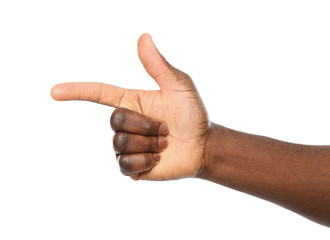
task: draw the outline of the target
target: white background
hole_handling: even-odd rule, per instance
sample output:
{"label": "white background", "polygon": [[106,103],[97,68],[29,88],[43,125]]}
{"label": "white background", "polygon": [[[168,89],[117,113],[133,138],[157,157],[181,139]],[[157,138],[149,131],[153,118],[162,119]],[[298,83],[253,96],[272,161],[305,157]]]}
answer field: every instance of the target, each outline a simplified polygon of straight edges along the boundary
{"label": "white background", "polygon": [[165,182],[134,181],[120,174],[112,148],[112,133],[108,124],[113,108],[86,102],[54,102],[49,93],[52,85],[64,81],[99,81],[130,88],[157,89],[157,85],[145,72],[137,57],[136,42],[141,33],[149,32],[163,55],[175,66],[188,73],[195,81],[213,122],[238,130],[264,135],[287,141],[308,144],[330,144],[329,86],[330,76],[330,1],[293,1],[287,0],[261,1],[146,1],[142,0],[120,1],[79,1],[67,0],[45,1],[30,1],[0,0],[0,7],[0,185],[0,239],[329,239],[329,230],[276,205],[203,180],[189,179]]}

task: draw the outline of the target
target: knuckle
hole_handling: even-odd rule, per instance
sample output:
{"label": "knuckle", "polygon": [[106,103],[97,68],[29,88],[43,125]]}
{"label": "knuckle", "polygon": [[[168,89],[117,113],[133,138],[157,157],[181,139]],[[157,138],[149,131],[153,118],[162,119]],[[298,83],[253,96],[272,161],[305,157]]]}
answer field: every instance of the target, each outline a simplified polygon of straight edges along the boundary
{"label": "knuckle", "polygon": [[144,131],[146,135],[153,136],[157,134],[158,130],[157,124],[151,119],[147,117],[144,117],[146,118],[142,121],[141,122],[141,126]]}
{"label": "knuckle", "polygon": [[147,120],[144,122],[143,123],[143,128],[144,128],[149,132],[151,132],[153,129],[153,125],[151,121]]}
{"label": "knuckle", "polygon": [[124,155],[126,156],[120,155],[118,163],[119,161],[120,170],[122,173],[122,174],[126,175],[130,175],[130,174],[132,171],[134,167],[134,163],[129,155]]}
{"label": "knuckle", "polygon": [[145,169],[149,169],[153,166],[153,162],[151,157],[146,157],[145,160]]}
{"label": "knuckle", "polygon": [[174,73],[176,77],[177,80],[191,80],[191,77],[186,73],[178,69],[175,69]]}
{"label": "knuckle", "polygon": [[157,137],[153,137],[149,139],[149,145],[148,143],[149,148],[149,152],[154,152],[159,150],[158,141]]}
{"label": "knuckle", "polygon": [[123,153],[127,149],[128,141],[128,134],[123,132],[119,132],[114,135],[113,143],[113,147],[116,153]]}
{"label": "knuckle", "polygon": [[117,108],[112,114],[110,121],[111,126],[113,130],[116,130],[121,129],[121,128],[125,121],[127,110],[123,108]]}

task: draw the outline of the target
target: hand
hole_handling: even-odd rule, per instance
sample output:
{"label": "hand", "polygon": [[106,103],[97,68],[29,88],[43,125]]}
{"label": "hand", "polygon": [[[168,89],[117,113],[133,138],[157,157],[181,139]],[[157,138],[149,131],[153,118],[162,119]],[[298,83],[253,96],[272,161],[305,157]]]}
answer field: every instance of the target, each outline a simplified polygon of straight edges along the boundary
{"label": "hand", "polygon": [[138,53],[141,61],[148,74],[159,84],[160,90],[151,91],[127,89],[101,83],[64,83],[56,85],[52,88],[51,95],[56,100],[86,100],[118,108],[112,115],[112,127],[117,132],[114,138],[114,148],[119,155],[118,159],[123,173],[137,180],[141,179],[156,180],[165,180],[196,176],[203,168],[205,147],[211,128],[211,124],[208,118],[206,110],[191,78],[186,74],[170,65],[156,48],[149,34],[143,34],[138,41]]}

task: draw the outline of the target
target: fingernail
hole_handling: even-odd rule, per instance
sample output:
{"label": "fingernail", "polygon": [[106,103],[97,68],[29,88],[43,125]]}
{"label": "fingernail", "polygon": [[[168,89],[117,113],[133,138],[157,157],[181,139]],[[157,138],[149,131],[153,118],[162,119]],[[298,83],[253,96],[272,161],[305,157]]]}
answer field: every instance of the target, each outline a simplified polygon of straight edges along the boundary
{"label": "fingernail", "polygon": [[158,148],[161,150],[165,149],[168,145],[168,141],[167,140],[165,137],[158,137]]}
{"label": "fingernail", "polygon": [[168,127],[165,123],[161,123],[159,128],[158,133],[160,135],[166,136],[169,132],[169,128]]}
{"label": "fingernail", "polygon": [[158,163],[160,160],[160,154],[158,153],[153,153],[152,156],[153,154],[153,159],[155,163]]}

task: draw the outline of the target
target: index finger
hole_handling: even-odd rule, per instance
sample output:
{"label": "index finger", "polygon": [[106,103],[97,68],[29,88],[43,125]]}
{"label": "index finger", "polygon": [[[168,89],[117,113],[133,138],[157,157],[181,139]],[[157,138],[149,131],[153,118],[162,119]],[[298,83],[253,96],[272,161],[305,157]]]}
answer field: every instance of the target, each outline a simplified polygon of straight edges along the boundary
{"label": "index finger", "polygon": [[52,98],[59,101],[76,100],[82,100],[94,102],[114,107],[120,107],[120,102],[124,94],[125,89],[115,86],[107,84],[95,82],[72,82],[68,83],[61,83],[56,85],[52,87],[51,94]]}

